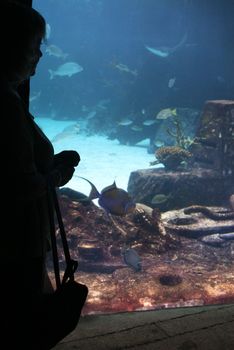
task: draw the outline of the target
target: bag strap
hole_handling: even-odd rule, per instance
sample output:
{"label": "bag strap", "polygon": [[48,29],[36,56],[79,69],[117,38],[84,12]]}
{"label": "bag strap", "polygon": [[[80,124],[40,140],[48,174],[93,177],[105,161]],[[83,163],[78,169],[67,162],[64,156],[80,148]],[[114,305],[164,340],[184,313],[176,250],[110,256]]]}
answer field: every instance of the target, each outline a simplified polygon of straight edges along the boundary
{"label": "bag strap", "polygon": [[[70,253],[65,230],[60,209],[56,191],[54,187],[48,184],[48,197],[49,209],[50,225],[51,241],[53,260],[54,268],[56,284],[57,288],[59,288],[65,283],[69,280],[74,280],[74,274],[78,266],[78,261],[71,259]],[[58,254],[56,235],[55,233],[54,210],[55,209],[56,214],[60,232],[64,253],[66,265],[65,271],[61,282],[60,273]],[[53,200],[53,205],[51,204]]]}

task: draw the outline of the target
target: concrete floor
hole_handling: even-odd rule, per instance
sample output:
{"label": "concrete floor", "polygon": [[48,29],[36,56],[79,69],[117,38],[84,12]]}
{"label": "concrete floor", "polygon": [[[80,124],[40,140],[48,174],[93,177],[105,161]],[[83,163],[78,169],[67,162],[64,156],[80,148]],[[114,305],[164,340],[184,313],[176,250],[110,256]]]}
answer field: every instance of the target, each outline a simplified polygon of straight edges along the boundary
{"label": "concrete floor", "polygon": [[142,312],[120,313],[121,314],[86,316],[81,318],[76,329],[52,350],[72,350],[76,349],[95,350],[109,350],[113,349],[118,350],[122,349],[165,350],[234,350],[234,304],[230,305],[220,305],[216,306],[170,309]]}

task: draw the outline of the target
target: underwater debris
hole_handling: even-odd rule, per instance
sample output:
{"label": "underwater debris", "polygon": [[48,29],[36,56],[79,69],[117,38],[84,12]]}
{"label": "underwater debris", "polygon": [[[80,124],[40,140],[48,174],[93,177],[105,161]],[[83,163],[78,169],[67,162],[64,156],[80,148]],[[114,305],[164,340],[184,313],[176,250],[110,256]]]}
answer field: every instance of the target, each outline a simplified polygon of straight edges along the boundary
{"label": "underwater debris", "polygon": [[84,240],[79,243],[78,248],[79,256],[86,260],[89,260],[99,262],[104,260],[104,248],[98,245],[98,240]]}
{"label": "underwater debris", "polygon": [[[152,212],[150,216],[143,208],[136,208],[133,219],[136,224],[140,225],[149,231],[155,232],[156,234],[159,233],[158,222],[153,218],[152,214]],[[153,210],[152,211],[153,213]]]}
{"label": "underwater debris", "polygon": [[181,283],[182,283],[182,277],[176,274],[175,275],[171,274],[167,274],[159,276],[159,280],[162,285],[171,286],[175,286]]}
{"label": "underwater debris", "polygon": [[161,163],[163,164],[166,170],[177,170],[182,164],[182,163],[187,161],[192,155],[190,152],[180,147],[176,146],[168,146],[166,147],[162,147],[156,150],[155,155],[155,156],[157,160],[149,163],[151,164],[149,165],[155,165]]}
{"label": "underwater debris", "polygon": [[150,242],[149,245],[159,252],[168,249],[175,247],[179,247],[180,243],[177,237],[166,231],[163,223],[161,219],[161,214],[159,208],[154,208],[150,214],[142,208],[137,207],[133,215],[132,219],[135,225],[139,226],[139,230],[137,234],[138,240],[140,242],[142,238],[145,242],[145,245],[147,245],[145,232],[141,238],[141,231],[148,232],[148,237]]}
{"label": "underwater debris", "polygon": [[207,217],[214,220],[227,220],[234,219],[234,211],[230,211],[224,210],[220,212],[215,212],[205,206],[195,205],[185,208],[184,209],[184,213],[186,214],[197,213],[201,213]]}
{"label": "underwater debris", "polygon": [[[163,220],[164,226],[167,232],[181,236],[198,239],[206,236],[210,236],[215,234],[219,234],[219,236],[213,236],[210,240],[214,241],[221,240],[220,239],[228,241],[233,239],[233,235],[230,234],[234,232],[234,222],[231,215],[228,218],[225,214],[233,214],[233,212],[228,211],[224,208],[211,207],[213,208],[206,208],[210,210],[205,212],[211,217],[203,216],[200,210],[190,212],[191,216],[188,216],[188,222],[185,215],[189,214],[186,210],[184,210],[188,208],[172,211],[171,210],[170,215],[165,221],[165,217]],[[203,207],[201,206],[192,206],[187,208]],[[220,220],[219,214],[224,214]],[[218,213],[218,220],[214,219],[215,218]],[[206,241],[209,239],[205,239]]]}

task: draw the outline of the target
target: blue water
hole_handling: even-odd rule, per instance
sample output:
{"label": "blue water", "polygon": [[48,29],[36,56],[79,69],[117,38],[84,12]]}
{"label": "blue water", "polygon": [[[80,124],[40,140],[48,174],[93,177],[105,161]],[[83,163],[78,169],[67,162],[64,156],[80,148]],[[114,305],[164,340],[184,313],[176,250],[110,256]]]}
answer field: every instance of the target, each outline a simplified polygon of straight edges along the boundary
{"label": "blue water", "polygon": [[[142,120],[142,109],[150,117],[162,109],[168,107],[181,106],[200,110],[207,99],[229,99],[233,98],[234,52],[232,43],[234,29],[231,11],[234,6],[232,2],[224,6],[221,1],[163,0],[68,0],[64,1],[42,0],[34,0],[33,4],[44,16],[51,29],[47,45],[55,45],[69,55],[64,59],[46,53],[44,48],[44,56],[39,64],[37,76],[31,80],[31,93],[41,92],[40,97],[34,100],[31,107],[33,112],[59,119],[87,117],[88,112],[95,110],[97,115],[90,122],[92,132],[104,132],[111,133],[120,119],[130,115]],[[58,76],[51,80],[48,69],[54,70],[62,64],[69,61],[76,62],[83,67],[83,71],[72,76]],[[147,50],[146,46],[155,48],[163,46],[175,47],[186,34],[186,42],[167,58],[160,57]],[[168,84],[171,78],[176,78],[174,86],[169,89]],[[100,102],[105,101],[105,109],[98,108]],[[118,69],[118,65],[126,67],[129,71]],[[137,71],[136,76],[130,72]]]}
{"label": "blue water", "polygon": [[[195,136],[204,104],[208,100],[233,98],[234,78],[234,51],[233,47],[234,27],[232,13],[234,6],[233,1],[224,6],[221,1],[163,0],[40,0],[34,0],[33,5],[45,17],[47,25],[47,39],[42,46],[43,55],[37,69],[37,73],[31,80],[30,110],[35,116],[52,120],[78,122],[80,134],[91,136],[101,136],[127,146],[135,146],[140,142],[149,142],[144,152],[153,154],[158,147],[175,145],[175,140],[171,135],[175,130],[173,118],[157,119],[158,114],[162,109],[176,110],[181,121],[184,134],[192,140]],[[66,144],[69,148],[69,137]]]}

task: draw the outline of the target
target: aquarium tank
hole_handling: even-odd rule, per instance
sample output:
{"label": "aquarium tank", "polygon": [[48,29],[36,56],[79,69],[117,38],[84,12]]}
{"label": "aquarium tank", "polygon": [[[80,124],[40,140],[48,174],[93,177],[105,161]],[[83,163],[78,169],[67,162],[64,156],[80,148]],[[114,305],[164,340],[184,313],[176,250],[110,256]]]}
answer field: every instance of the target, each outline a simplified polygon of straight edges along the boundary
{"label": "aquarium tank", "polygon": [[[42,44],[43,56],[39,63],[36,75],[30,79],[30,111],[38,124],[52,142],[56,153],[66,149],[73,149],[80,153],[81,161],[69,183],[58,189],[58,196],[72,257],[80,262],[75,278],[89,287],[89,293],[83,314],[109,313],[229,303],[234,301],[234,77],[234,24],[233,19],[234,3],[209,0],[33,0],[33,6],[46,18],[46,37]],[[53,261],[48,257],[48,270],[53,281]]]}

